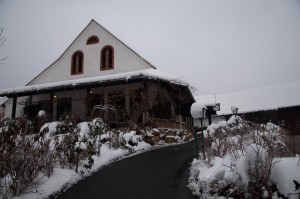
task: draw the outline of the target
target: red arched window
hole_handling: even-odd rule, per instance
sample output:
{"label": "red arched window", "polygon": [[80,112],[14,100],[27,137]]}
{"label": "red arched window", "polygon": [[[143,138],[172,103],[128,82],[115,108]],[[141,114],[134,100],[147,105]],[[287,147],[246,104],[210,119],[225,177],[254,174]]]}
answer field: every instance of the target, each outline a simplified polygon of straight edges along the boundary
{"label": "red arched window", "polygon": [[97,36],[93,35],[94,36],[90,36],[87,40],[86,44],[89,45],[99,43],[99,38]]}
{"label": "red arched window", "polygon": [[82,51],[75,51],[77,52],[73,53],[71,63],[71,75],[82,74],[83,72],[83,67],[84,55]]}
{"label": "red arched window", "polygon": [[114,50],[112,46],[105,46],[101,51],[101,64],[100,69],[103,70],[109,70],[114,68]]}

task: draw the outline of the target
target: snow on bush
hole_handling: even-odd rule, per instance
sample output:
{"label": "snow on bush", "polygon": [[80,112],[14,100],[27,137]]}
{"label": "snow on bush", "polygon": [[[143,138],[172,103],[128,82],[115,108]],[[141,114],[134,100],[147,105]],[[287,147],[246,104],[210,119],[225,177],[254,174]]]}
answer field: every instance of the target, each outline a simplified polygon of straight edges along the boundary
{"label": "snow on bush", "polygon": [[129,132],[121,132],[119,135],[119,140],[121,144],[121,147],[128,150],[131,153],[141,149],[142,148],[147,148],[152,146],[144,142],[141,135],[137,135],[136,132],[137,131],[131,131]]}
{"label": "snow on bush", "polygon": [[[4,121],[1,125],[0,142],[0,198],[10,198],[14,196],[26,197],[21,194],[32,192],[43,195],[45,197],[52,193],[47,190],[56,190],[61,188],[62,183],[52,183],[63,180],[64,184],[77,181],[91,172],[97,170],[101,166],[116,158],[118,158],[136,151],[144,149],[150,146],[143,141],[141,135],[137,135],[135,131],[115,133],[107,130],[107,126],[101,118],[96,118],[90,122],[82,122],[77,125],[70,116],[65,121],[47,123],[42,126],[39,134],[33,135],[26,135],[21,120]],[[66,176],[66,180],[59,177],[55,181],[51,175],[58,176],[57,172],[61,173],[65,172],[70,174],[60,176]],[[39,196],[34,196],[29,194],[27,198],[39,198]],[[46,193],[38,191],[47,189]],[[61,185],[57,189],[57,184]],[[70,172],[71,169],[76,172]],[[69,179],[75,177],[75,179]],[[42,188],[39,188],[41,184]]]}
{"label": "snow on bush", "polygon": [[274,165],[274,167],[271,172],[270,181],[271,183],[276,184],[279,192],[283,195],[288,196],[289,193],[300,193],[300,189],[295,190],[295,183],[293,180],[298,181],[296,182],[300,183],[300,170],[299,157],[295,156],[297,157],[282,158],[281,161]]}
{"label": "snow on bush", "polygon": [[207,159],[203,160],[194,160],[190,169],[191,173],[188,186],[192,190],[194,194],[202,197],[219,196],[238,198],[248,198],[261,197],[272,192],[269,181],[272,169],[279,161],[281,157],[288,152],[284,143],[284,133],[279,127],[271,123],[265,124],[256,124],[242,120],[240,117],[232,116],[227,122],[223,121],[218,124],[213,124],[207,127],[205,132],[206,138],[205,146],[209,146],[206,150],[206,155]]}

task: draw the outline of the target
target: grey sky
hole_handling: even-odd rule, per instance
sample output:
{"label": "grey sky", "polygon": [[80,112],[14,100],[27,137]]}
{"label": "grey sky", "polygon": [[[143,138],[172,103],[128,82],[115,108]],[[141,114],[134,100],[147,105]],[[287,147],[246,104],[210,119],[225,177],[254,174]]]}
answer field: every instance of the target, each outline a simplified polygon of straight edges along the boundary
{"label": "grey sky", "polygon": [[0,50],[0,57],[8,56],[4,64],[0,64],[0,89],[10,88],[24,85],[57,59],[90,21],[93,18],[121,40],[160,70],[182,77],[200,90],[198,94],[223,93],[292,81],[300,80],[300,0],[292,0],[188,0],[184,1],[168,0],[153,0],[149,1],[133,0],[87,0],[83,1],[77,0],[0,0],[0,26],[5,28],[4,34],[8,38],[6,43]]}

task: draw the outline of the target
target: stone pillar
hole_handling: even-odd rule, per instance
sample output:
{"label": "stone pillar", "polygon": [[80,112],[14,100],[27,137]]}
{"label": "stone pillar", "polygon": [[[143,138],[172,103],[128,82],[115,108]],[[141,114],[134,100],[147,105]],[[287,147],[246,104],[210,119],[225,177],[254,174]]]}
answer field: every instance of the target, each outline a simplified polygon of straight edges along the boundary
{"label": "stone pillar", "polygon": [[180,126],[180,129],[182,129],[182,123],[183,119],[182,121],[182,115],[177,115],[176,117],[176,121],[179,122]]}

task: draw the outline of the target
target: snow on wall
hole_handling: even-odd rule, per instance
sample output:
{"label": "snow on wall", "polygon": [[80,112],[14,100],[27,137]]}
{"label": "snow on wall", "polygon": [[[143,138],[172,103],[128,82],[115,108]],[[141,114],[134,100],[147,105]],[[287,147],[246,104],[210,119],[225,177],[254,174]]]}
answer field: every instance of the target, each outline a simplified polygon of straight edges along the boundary
{"label": "snow on wall", "polygon": [[[87,27],[63,54],[56,62],[31,81],[28,85],[32,85],[53,82],[83,78],[97,76],[101,76],[121,73],[153,68],[150,64],[140,57],[127,47],[121,42],[113,36],[96,22],[93,19]],[[111,45],[114,49],[114,69],[110,70],[100,71],[100,53],[102,48],[107,45]],[[71,75],[71,57],[75,51],[80,50],[84,53],[84,59],[83,74],[75,75]],[[99,43],[90,45],[86,45],[87,40],[91,35],[95,35],[99,37]]]}
{"label": "snow on wall", "polygon": [[300,81],[295,81],[297,82],[292,82],[270,86],[236,92],[223,94],[212,95],[208,95],[200,96],[196,97],[196,101],[203,104],[212,103],[216,100],[216,101],[221,103],[221,110],[217,112],[220,115],[232,114],[231,110],[231,106],[235,106],[238,107],[238,113],[243,113],[256,111],[263,110],[270,110],[279,108],[283,107],[298,106],[300,105],[300,94],[299,90],[300,86]]}

